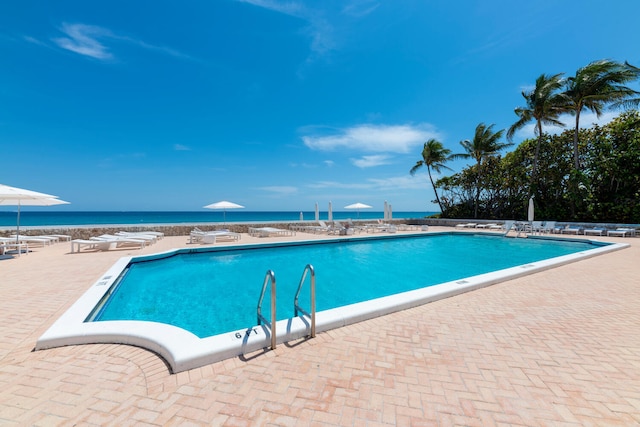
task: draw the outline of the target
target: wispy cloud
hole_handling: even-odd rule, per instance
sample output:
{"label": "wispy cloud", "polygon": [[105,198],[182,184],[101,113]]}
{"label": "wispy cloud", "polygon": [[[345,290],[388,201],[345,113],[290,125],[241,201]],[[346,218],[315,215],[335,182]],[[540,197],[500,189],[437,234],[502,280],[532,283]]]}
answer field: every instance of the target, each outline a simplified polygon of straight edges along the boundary
{"label": "wispy cloud", "polygon": [[413,148],[422,144],[429,138],[439,138],[439,133],[432,125],[424,123],[417,125],[379,125],[365,124],[339,130],[332,135],[307,135],[302,137],[304,144],[311,149],[322,151],[333,151],[341,149],[367,152],[410,153]]}
{"label": "wispy cloud", "polygon": [[295,194],[298,192],[298,188],[293,186],[265,186],[258,189],[271,193],[275,195],[283,196],[287,196]]}
{"label": "wispy cloud", "polygon": [[157,52],[163,54],[185,59],[193,59],[186,55],[174,49],[162,46],[157,46],[135,38],[117,34],[106,28],[99,26],[75,23],[62,23],[60,30],[64,36],[52,38],[53,43],[66,50],[85,56],[104,61],[114,60],[115,56],[106,42],[121,42],[136,46],[146,50]]}
{"label": "wispy cloud", "polygon": [[351,159],[351,162],[356,166],[360,168],[366,168],[379,166],[391,163],[389,162],[390,156],[386,155],[367,155],[357,159]]}
{"label": "wispy cloud", "polygon": [[177,151],[191,151],[191,148],[187,146],[180,144],[174,144],[174,150]]}
{"label": "wispy cloud", "polygon": [[344,14],[356,17],[362,17],[368,15],[378,8],[380,4],[378,1],[372,0],[356,0],[349,2],[343,7],[342,11]]}
{"label": "wispy cloud", "polygon": [[334,181],[320,181],[310,184],[309,187],[314,189],[345,190],[356,190],[363,191],[367,190],[376,191],[387,191],[391,190],[395,191],[404,190],[419,190],[425,188],[425,181],[412,176],[408,175],[380,178],[370,178],[363,182],[349,183]]}
{"label": "wispy cloud", "polygon": [[305,5],[300,2],[294,1],[260,0],[236,0],[240,2],[246,3],[297,18],[306,22],[307,26],[304,31],[311,39],[310,47],[312,52],[318,55],[323,55],[335,48],[334,30],[332,25],[326,19],[322,11],[315,9],[310,9]]}
{"label": "wispy cloud", "polygon": [[86,56],[103,60],[113,59],[113,55],[109,52],[108,48],[101,43],[99,39],[112,38],[113,34],[108,30],[98,26],[79,24],[71,24],[63,23],[60,29],[66,36],[52,39],[57,45],[64,49]]}

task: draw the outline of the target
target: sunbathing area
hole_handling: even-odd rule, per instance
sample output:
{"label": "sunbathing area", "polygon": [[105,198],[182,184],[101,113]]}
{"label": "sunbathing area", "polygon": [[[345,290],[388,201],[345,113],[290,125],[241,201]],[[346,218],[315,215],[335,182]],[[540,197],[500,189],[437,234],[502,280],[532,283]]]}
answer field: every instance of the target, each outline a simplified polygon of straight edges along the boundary
{"label": "sunbathing area", "polygon": [[[122,256],[146,254],[193,245],[191,236],[169,236],[150,244],[115,247],[109,250],[71,253],[68,242],[31,248],[29,255],[0,261],[2,275],[0,371],[0,421],[6,425],[241,425],[598,425],[633,425],[640,422],[640,369],[638,365],[640,310],[637,283],[640,241],[622,236],[589,237],[631,244],[629,248],[324,333],[281,346],[272,351],[257,352],[172,375],[162,359],[150,351],[125,345],[96,344],[32,351],[36,340],[100,275]],[[242,239],[216,240],[215,245],[326,238],[328,234],[301,232],[286,236],[242,235]],[[427,232],[457,229],[450,227],[429,227]]]}

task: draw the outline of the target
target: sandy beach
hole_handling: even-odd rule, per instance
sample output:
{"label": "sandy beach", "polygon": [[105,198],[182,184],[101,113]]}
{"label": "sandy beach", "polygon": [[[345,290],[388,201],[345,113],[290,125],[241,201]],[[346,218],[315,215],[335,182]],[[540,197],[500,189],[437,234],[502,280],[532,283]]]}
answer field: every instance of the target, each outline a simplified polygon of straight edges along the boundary
{"label": "sandy beach", "polygon": [[[0,425],[145,425],[286,426],[497,425],[627,426],[640,424],[640,265],[640,239],[603,237],[597,239],[631,244],[629,248],[321,334],[314,339],[282,344],[274,351],[259,352],[172,375],[163,360],[149,350],[124,345],[96,344],[32,351],[39,336],[120,257],[152,253],[188,246],[189,236],[171,236],[145,248],[71,254],[69,242],[34,249],[30,254],[0,261]],[[318,239],[328,236],[300,233],[292,237],[259,238],[243,234],[241,243]],[[453,228],[431,227],[431,232]]]}

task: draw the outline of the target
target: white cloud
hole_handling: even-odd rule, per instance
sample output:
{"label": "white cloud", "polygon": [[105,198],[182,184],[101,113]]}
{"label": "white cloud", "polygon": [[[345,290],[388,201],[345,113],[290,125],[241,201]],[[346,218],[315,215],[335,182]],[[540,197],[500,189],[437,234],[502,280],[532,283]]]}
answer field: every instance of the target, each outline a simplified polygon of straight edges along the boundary
{"label": "white cloud", "polygon": [[[417,176],[413,177],[409,175],[383,178],[368,178],[365,182],[353,183],[348,183],[333,181],[319,181],[311,184],[308,186],[315,189],[356,190],[363,191],[367,190],[376,191],[384,191],[413,190],[421,190],[429,187],[428,181]],[[434,180],[437,178],[434,175]]]}
{"label": "white cloud", "polygon": [[333,35],[333,27],[322,15],[321,11],[308,9],[306,6],[299,2],[291,1],[263,0],[236,0],[238,1],[284,14],[300,19],[308,23],[304,32],[310,36],[311,40],[310,49],[317,54],[322,55],[335,48],[335,43]]}
{"label": "white cloud", "polygon": [[63,48],[82,55],[104,60],[112,59],[113,55],[109,52],[107,47],[102,44],[98,39],[112,37],[111,32],[101,27],[81,24],[71,24],[62,23],[61,31],[67,36],[52,39],[54,42]]}
{"label": "white cloud", "polygon": [[261,190],[283,196],[296,194],[298,191],[297,187],[289,186],[267,186],[265,187],[260,187],[260,191]]}
{"label": "white cloud", "polygon": [[338,149],[348,149],[358,151],[400,153],[410,153],[414,147],[419,146],[430,138],[438,138],[439,134],[432,125],[427,124],[411,125],[380,125],[364,124],[341,130],[336,134],[327,136],[317,135],[308,135],[302,137],[304,144],[313,150],[328,151],[334,151]]}
{"label": "white cloud", "polygon": [[144,49],[181,58],[192,59],[189,56],[170,48],[161,46],[156,46],[137,39],[126,36],[117,35],[108,29],[98,26],[82,24],[73,24],[63,23],[60,30],[66,36],[62,37],[53,38],[52,41],[62,48],[81,55],[103,60],[111,60],[115,58],[108,46],[103,43],[106,41],[118,41],[132,44]]}
{"label": "white cloud", "polygon": [[[373,178],[369,180],[375,187],[381,190],[388,190],[425,189],[429,185],[427,180],[418,178],[415,176],[406,176],[402,176],[385,178]],[[434,180],[438,179],[434,175]]]}
{"label": "white cloud", "polygon": [[175,144],[174,146],[174,150],[179,151],[191,151],[191,148],[187,146],[180,144]]}
{"label": "white cloud", "polygon": [[335,165],[335,162],[331,160],[325,160],[324,163],[326,166],[331,168],[332,167]]}
{"label": "white cloud", "polygon": [[348,3],[342,10],[343,13],[351,16],[358,17],[362,17],[367,15],[373,12],[380,4],[379,2],[371,0],[355,0]]}
{"label": "white cloud", "polygon": [[[600,115],[599,119],[594,112],[582,112],[580,116],[580,129],[588,128],[596,124],[601,126],[607,124],[619,115],[619,111],[610,111]],[[565,127],[543,125],[543,133],[554,135],[557,135],[568,129],[570,130],[575,128],[575,116],[567,115],[560,116],[560,121],[565,124]],[[516,135],[523,140],[528,139],[537,138],[535,131],[536,122],[531,122],[519,130]]]}
{"label": "white cloud", "polygon": [[351,160],[354,165],[360,168],[366,168],[389,164],[390,156],[386,155],[368,155],[358,159],[353,159]]}

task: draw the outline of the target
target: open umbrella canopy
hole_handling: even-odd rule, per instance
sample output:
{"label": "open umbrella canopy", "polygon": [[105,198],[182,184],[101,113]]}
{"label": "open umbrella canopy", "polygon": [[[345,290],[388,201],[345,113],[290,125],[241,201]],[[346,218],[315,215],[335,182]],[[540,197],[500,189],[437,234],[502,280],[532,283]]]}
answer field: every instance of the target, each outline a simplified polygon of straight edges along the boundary
{"label": "open umbrella canopy", "polygon": [[63,201],[52,195],[0,184],[0,205],[11,206],[17,206],[17,222],[16,241],[18,241],[20,233],[20,210],[21,206],[50,206],[64,204],[69,204],[69,202]]}
{"label": "open umbrella canopy", "polygon": [[226,201],[219,201],[221,202],[217,202],[204,206],[204,208],[213,209],[227,209],[244,208],[244,206],[232,202]]}
{"label": "open umbrella canopy", "polygon": [[359,213],[360,209],[363,209],[372,208],[372,206],[368,205],[358,202],[358,203],[351,204],[344,207],[346,209],[356,209],[358,218],[359,218]]}
{"label": "open umbrella canopy", "polygon": [[344,207],[346,209],[363,209],[372,208],[372,206],[361,203],[358,202]]}
{"label": "open umbrella canopy", "polygon": [[0,200],[0,205],[9,206],[50,206],[66,204],[70,204],[71,203],[60,199],[51,197],[52,198],[32,199],[28,199],[20,200],[19,203],[16,201],[12,201],[8,199],[4,199]]}
{"label": "open umbrella canopy", "polygon": [[16,205],[20,204],[24,205],[26,200],[51,199],[57,198],[57,196],[9,186],[0,184],[0,204],[5,205]]}
{"label": "open umbrella canopy", "polygon": [[244,206],[232,202],[226,201],[220,201],[204,206],[204,208],[213,209],[222,209],[223,211],[223,223],[226,224],[226,211],[227,209],[231,209],[244,208]]}

